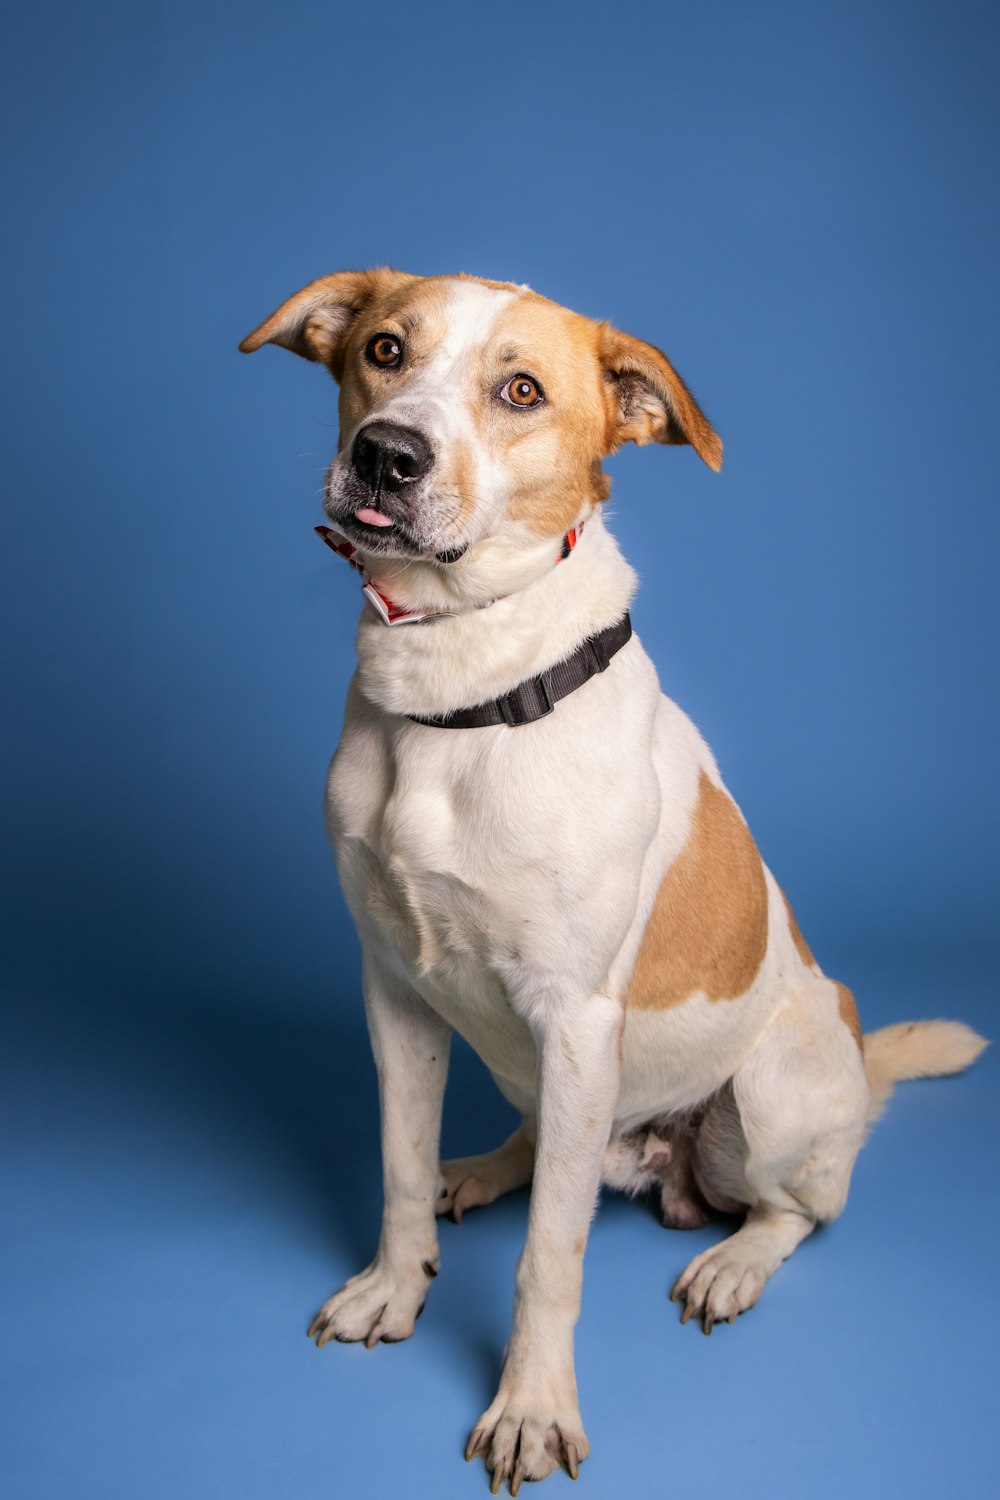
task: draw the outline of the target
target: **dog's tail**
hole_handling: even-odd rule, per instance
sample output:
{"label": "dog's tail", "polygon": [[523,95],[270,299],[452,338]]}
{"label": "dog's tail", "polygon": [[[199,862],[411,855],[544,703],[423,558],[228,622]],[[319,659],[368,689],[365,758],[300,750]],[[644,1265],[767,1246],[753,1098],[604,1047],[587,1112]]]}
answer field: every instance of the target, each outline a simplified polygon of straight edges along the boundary
{"label": "dog's tail", "polygon": [[899,1081],[957,1073],[967,1067],[982,1053],[989,1042],[964,1023],[944,1020],[891,1024],[864,1036],[864,1059],[870,1094],[870,1102],[867,1118],[869,1125],[880,1116],[895,1085]]}

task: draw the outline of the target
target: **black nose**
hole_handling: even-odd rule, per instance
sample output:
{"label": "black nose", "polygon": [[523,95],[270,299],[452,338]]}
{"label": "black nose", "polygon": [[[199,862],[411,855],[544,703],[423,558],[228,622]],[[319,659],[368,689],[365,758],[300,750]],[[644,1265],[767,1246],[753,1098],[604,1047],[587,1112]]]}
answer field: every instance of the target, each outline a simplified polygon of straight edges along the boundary
{"label": "black nose", "polygon": [[377,420],[363,428],[355,438],[352,451],[353,467],[361,479],[374,491],[401,491],[424,476],[433,464],[433,451],[421,434],[413,429]]}

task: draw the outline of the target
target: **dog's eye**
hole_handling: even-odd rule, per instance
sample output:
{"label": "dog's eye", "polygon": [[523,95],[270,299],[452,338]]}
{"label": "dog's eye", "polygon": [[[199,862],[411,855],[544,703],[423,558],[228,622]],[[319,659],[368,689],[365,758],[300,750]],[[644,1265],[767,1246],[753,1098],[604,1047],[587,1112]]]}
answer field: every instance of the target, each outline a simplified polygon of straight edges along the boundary
{"label": "dog's eye", "polygon": [[400,340],[393,335],[385,333],[381,333],[374,336],[369,342],[366,349],[366,355],[372,363],[382,368],[389,368],[399,365],[402,355],[402,345]]}
{"label": "dog's eye", "polygon": [[536,406],[544,399],[539,385],[531,378],[525,375],[517,375],[501,390],[501,397],[509,404],[523,408]]}

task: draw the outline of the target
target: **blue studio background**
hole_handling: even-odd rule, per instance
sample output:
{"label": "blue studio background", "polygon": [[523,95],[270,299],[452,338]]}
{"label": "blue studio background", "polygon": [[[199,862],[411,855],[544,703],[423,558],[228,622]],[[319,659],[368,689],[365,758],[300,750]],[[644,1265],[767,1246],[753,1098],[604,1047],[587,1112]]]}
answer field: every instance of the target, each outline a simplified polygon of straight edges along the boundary
{"label": "blue studio background", "polygon": [[[997,197],[997,7],[898,3],[407,5],[42,2],[8,13],[0,99],[6,123],[4,665],[6,1016],[3,1050],[3,1493],[20,1500],[324,1500],[334,1495],[461,1497],[486,1493],[484,1471],[461,1465],[464,1436],[496,1388],[527,1195],[442,1228],[443,1269],[413,1340],[398,1347],[313,1349],[303,1332],[318,1303],[373,1252],[380,1208],[375,1081],[362,1025],[357,947],[321,831],[321,789],[351,666],[357,585],[314,539],[321,473],[336,444],[335,390],[323,373],[275,348],[243,360],[236,342],[285,296],[316,275],[371,263],[513,279],[664,346],[727,441],[721,478],[684,449],[630,449],[612,460],[614,526],[644,579],[634,618],[668,689],[701,725],[825,968],[856,988],[865,1025],[949,1013],[997,1036]],[[667,1234],[641,1206],[606,1198],[592,1234],[578,1352],[582,1407],[593,1449],[579,1485],[590,1496],[876,1497],[996,1494],[996,1055],[962,1078],[902,1088],[860,1159],[846,1216],[802,1246],[748,1317],[704,1340],[665,1299],[674,1276],[719,1230]],[[444,1127],[449,1154],[493,1146],[510,1123],[474,1057],[458,1048]]]}

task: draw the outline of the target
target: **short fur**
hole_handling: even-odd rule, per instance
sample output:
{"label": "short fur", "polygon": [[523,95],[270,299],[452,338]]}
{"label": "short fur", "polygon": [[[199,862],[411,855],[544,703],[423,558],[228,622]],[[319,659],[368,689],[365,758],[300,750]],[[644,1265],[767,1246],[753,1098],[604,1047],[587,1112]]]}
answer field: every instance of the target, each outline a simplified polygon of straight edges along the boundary
{"label": "short fur", "polygon": [[[513,285],[462,277],[421,278],[386,269],[326,276],[289,299],[240,346],[275,342],[327,366],[341,387],[341,442],[326,479],[326,512],[355,544],[379,588],[407,607],[451,612],[423,624],[388,629],[367,605],[358,628],[358,664],[328,785],[328,827],[364,953],[364,997],[379,1076],[386,1210],[376,1259],[324,1304],[309,1330],[317,1342],[407,1338],[439,1266],[435,1214],[463,1212],[532,1181],[528,1234],[517,1272],[514,1325],[497,1396],[473,1430],[467,1453],[484,1455],[496,1490],[565,1466],[573,1476],[588,1450],[577,1401],[572,1349],[588,1228],[600,1183],[658,1194],[665,1223],[692,1226],[718,1210],[746,1215],[735,1234],[693,1259],[672,1293],[707,1331],[753,1306],[774,1269],[816,1225],[842,1211],[857,1149],[896,1080],[961,1070],[986,1044],[964,1025],[942,1021],[884,1028],[863,1040],[851,992],[822,974],[697,729],[660,690],[654,667],[635,635],[603,672],[531,725],[448,731],[412,721],[491,699],[556,663],[627,609],[636,581],[603,521],[604,457],[626,441],[688,443],[716,470],[723,446],[690,392],[660,350]],[[452,1029],[470,1041],[524,1120],[510,1140],[487,1155],[439,1163],[439,1121]],[[420,478],[366,479],[354,459],[357,436],[374,422],[420,434],[434,461]],[[543,399],[520,411],[505,398],[512,377],[531,378]],[[382,332],[402,349],[397,367],[378,368],[367,351]],[[572,556],[557,566],[566,530],[586,523]]]}

